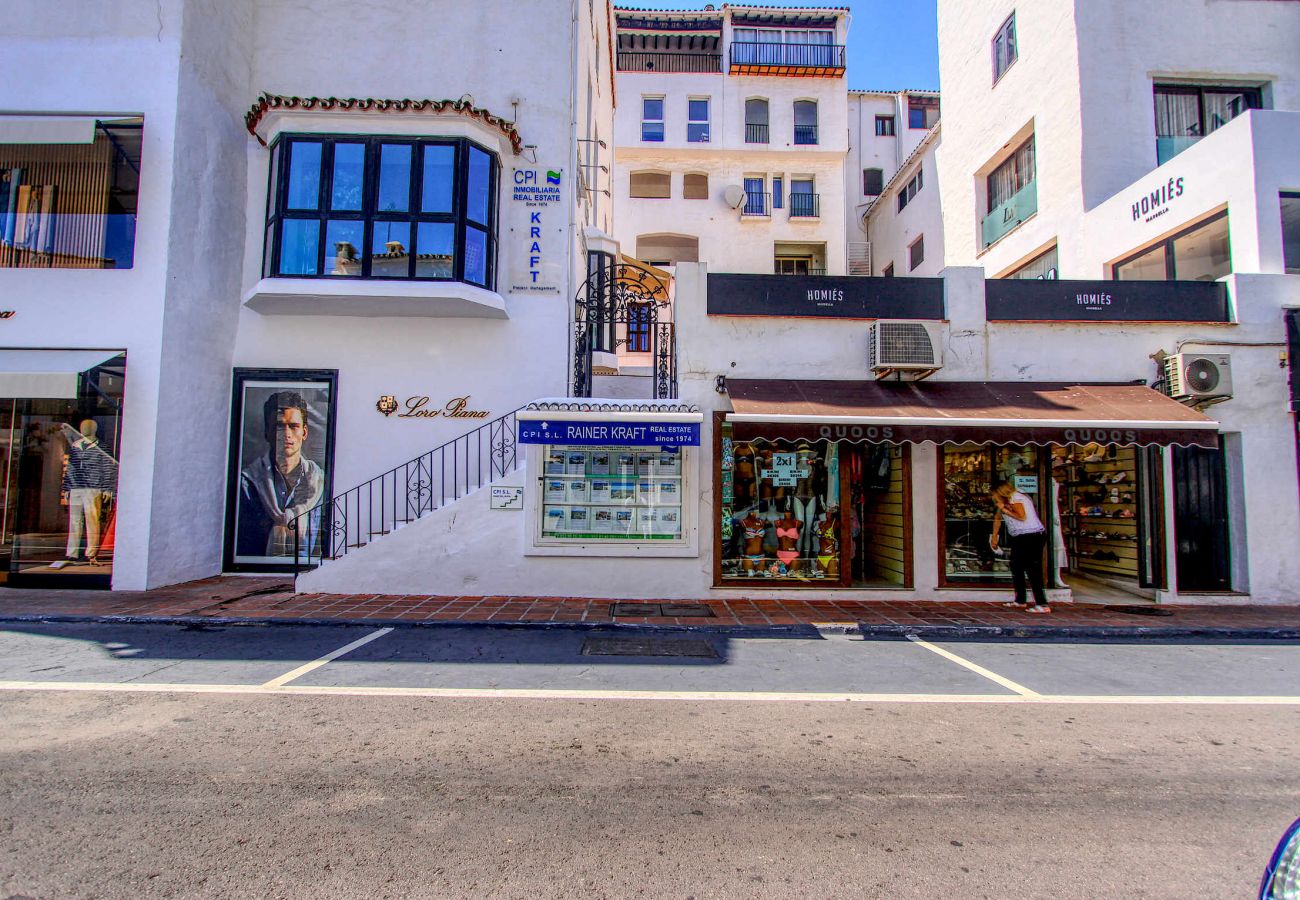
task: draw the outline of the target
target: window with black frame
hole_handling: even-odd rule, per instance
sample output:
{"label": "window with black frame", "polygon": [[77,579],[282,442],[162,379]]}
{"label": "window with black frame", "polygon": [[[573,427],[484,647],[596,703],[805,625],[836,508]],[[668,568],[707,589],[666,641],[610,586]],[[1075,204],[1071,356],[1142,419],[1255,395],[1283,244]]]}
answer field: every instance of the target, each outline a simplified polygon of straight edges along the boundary
{"label": "window with black frame", "polygon": [[267,277],[339,277],[460,281],[492,289],[495,283],[498,160],[495,154],[466,139],[284,134],[272,146],[264,268]]}

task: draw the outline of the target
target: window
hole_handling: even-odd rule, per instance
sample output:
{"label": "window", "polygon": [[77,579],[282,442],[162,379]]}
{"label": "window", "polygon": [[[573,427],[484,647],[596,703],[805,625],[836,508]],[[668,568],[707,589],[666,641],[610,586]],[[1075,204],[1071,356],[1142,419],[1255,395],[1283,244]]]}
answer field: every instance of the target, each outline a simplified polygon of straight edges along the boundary
{"label": "window", "polygon": [[794,145],[818,145],[818,114],[816,101],[800,100],[793,103],[794,122]]}
{"label": "window", "polygon": [[272,147],[271,186],[266,252],[267,275],[291,277],[342,277],[455,280],[492,288],[495,278],[497,189],[499,166],[496,155],[467,140],[290,134],[280,137]]}
{"label": "window", "polygon": [[1175,156],[1200,139],[1248,110],[1261,108],[1261,90],[1257,87],[1238,87],[1156,84],[1154,90],[1158,164],[1162,164]]}
{"label": "window", "polygon": [[1193,226],[1116,264],[1111,270],[1115,280],[1188,280],[1213,281],[1232,272],[1228,220],[1226,211]]}
{"label": "window", "polygon": [[769,105],[768,100],[761,98],[754,98],[746,101],[745,108],[745,143],[765,144],[769,143]]}
{"label": "window", "polygon": [[886,265],[882,272],[882,277],[894,277],[895,273],[895,268],[892,262],[890,264]]}
{"label": "window", "polygon": [[671,178],[670,173],[660,171],[632,172],[629,177],[629,198],[655,199],[671,198]]}
{"label": "window", "polygon": [[742,216],[770,216],[770,199],[765,190],[765,179],[761,177],[744,177],[744,188],[746,195],[746,202],[742,209]]}
{"label": "window", "polygon": [[999,29],[993,41],[992,47],[993,53],[993,80],[995,84],[999,81],[1003,74],[1018,58],[1015,25],[1015,16],[1014,11]]}
{"label": "window", "polygon": [[631,353],[649,353],[651,349],[651,308],[649,303],[633,303],[628,306],[628,316],[626,350]]}
{"label": "window", "polygon": [[609,447],[541,445],[543,472],[540,481],[540,542],[548,544],[634,541],[683,542],[688,531],[683,527],[684,465],[685,448],[649,446]]}
{"label": "window", "polygon": [[895,117],[891,115],[877,115],[875,118],[875,134],[878,136],[895,136]]}
{"label": "window", "polygon": [[939,99],[935,97],[920,97],[910,96],[908,106],[909,129],[928,129],[934,126],[939,120]]}
{"label": "window", "polygon": [[1300,274],[1300,192],[1282,192],[1280,196],[1283,242],[1284,271],[1288,274]]}
{"label": "window", "polygon": [[814,192],[814,180],[792,178],[790,182],[789,211],[790,218],[814,218],[819,216],[819,196]]}
{"label": "window", "polygon": [[782,176],[774,176],[772,179],[773,209],[779,209],[783,207],[783,194],[784,180]]}
{"label": "window", "polygon": [[689,173],[684,176],[683,199],[709,199],[708,174]]}
{"label": "window", "polygon": [[898,210],[901,212],[923,187],[923,169],[918,169],[916,173],[904,186],[899,189],[898,200]]}
{"label": "window", "polygon": [[[142,118],[70,120],[50,118],[48,142],[0,143],[0,268],[101,268],[128,269],[133,267],[143,124]],[[41,138],[42,117],[32,117],[30,126],[28,140]]]}
{"label": "window", "polygon": [[662,142],[664,138],[664,97],[642,97],[642,106],[641,141],[646,142]]}
{"label": "window", "polygon": [[883,187],[883,170],[879,168],[869,168],[863,170],[863,192],[865,196],[870,197],[878,196],[882,193]]}
{"label": "window", "polygon": [[688,100],[687,142],[710,142],[709,112],[709,100],[705,98],[694,98]]}
{"label": "window", "polygon": [[1048,250],[1004,276],[1007,279],[1030,280],[1056,280],[1058,276],[1058,248],[1054,246]]}
{"label": "window", "polygon": [[1021,190],[1035,180],[1036,173],[1035,162],[1035,144],[1032,135],[986,178],[987,196],[987,209],[990,213],[1011,200]]}
{"label": "window", "polygon": [[915,240],[909,247],[909,271],[914,271],[921,265],[924,260],[924,240],[923,235]]}
{"label": "window", "polygon": [[812,274],[812,260],[807,257],[774,257],[774,272],[778,275],[807,275]]}

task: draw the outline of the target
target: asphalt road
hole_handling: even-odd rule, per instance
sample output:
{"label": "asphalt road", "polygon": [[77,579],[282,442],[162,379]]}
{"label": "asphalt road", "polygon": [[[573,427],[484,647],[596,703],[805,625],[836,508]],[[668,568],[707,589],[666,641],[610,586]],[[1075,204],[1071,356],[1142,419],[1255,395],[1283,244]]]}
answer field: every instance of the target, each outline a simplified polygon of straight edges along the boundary
{"label": "asphalt road", "polygon": [[[851,638],[759,640],[710,637],[701,657],[583,656],[583,633],[390,631],[331,661],[312,664],[376,629],[227,629],[214,632],[96,626],[25,626],[0,629],[0,896],[907,897],[1251,897],[1273,844],[1300,808],[1300,701],[1300,647],[1289,644],[919,644]],[[853,702],[828,700],[827,691],[852,694]],[[717,699],[695,699],[719,684]]]}

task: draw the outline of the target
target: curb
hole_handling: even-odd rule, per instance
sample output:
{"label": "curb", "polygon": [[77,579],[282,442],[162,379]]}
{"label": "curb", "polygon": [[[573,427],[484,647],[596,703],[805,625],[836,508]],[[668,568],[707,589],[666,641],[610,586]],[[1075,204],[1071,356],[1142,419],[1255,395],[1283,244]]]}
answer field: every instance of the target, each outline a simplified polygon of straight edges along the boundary
{"label": "curb", "polygon": [[433,620],[298,618],[259,618],[187,615],[173,616],[22,614],[0,616],[0,624],[104,624],[245,627],[340,627],[438,628],[451,627],[502,630],[649,630],[659,632],[685,632],[750,636],[787,636],[842,635],[904,639],[910,636],[947,640],[1002,638],[1037,640],[1171,640],[1202,639],[1300,641],[1300,627],[1258,628],[1059,625],[1010,626],[992,625],[905,625],[853,623],[825,623],[794,625],[723,625],[719,624],[655,625],[611,621],[599,622],[512,622]]}

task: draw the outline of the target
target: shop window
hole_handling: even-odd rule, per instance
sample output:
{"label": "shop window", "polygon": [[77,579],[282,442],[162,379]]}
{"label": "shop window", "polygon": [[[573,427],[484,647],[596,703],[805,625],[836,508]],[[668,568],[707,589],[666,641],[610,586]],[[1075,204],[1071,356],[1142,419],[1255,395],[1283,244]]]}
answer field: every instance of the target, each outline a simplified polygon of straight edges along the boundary
{"label": "shop window", "polygon": [[990,497],[992,490],[1002,482],[1009,481],[1030,499],[1042,520],[1046,522],[1041,487],[1040,448],[1032,446],[996,446],[965,444],[940,447],[942,482],[941,540],[943,551],[943,580],[945,584],[1011,585],[1011,574],[1006,549],[1009,545],[1005,535],[1000,536],[998,552],[991,547],[992,527],[996,507]]}
{"label": "shop window", "polygon": [[1283,191],[1280,195],[1280,201],[1282,224],[1284,265],[1286,274],[1300,274],[1300,193]]}
{"label": "shop window", "polygon": [[470,142],[456,139],[422,140],[392,137],[323,137],[312,135],[284,135],[273,144],[265,255],[267,275],[290,277],[338,277],[464,281],[491,289],[495,282],[497,191],[499,167],[496,155]]}
{"label": "shop window", "polygon": [[868,168],[863,170],[863,192],[866,197],[875,197],[880,195],[883,190],[883,170],[879,168]]}
{"label": "shop window", "polygon": [[662,142],[664,138],[664,97],[642,97],[642,106],[641,138],[642,142]]}
{"label": "shop window", "polygon": [[1109,580],[1136,587],[1151,587],[1159,569],[1158,553],[1151,550],[1162,546],[1156,520],[1164,503],[1149,488],[1145,473],[1160,470],[1155,450],[1095,444],[1056,446],[1051,449],[1051,474],[1057,487],[1060,553],[1054,558],[1060,568],[1068,569],[1072,586],[1080,590],[1079,578]]}
{"label": "shop window", "polygon": [[1213,281],[1232,273],[1229,221],[1226,213],[1222,213],[1191,227],[1114,265],[1111,273],[1115,280],[1188,280]]}
{"label": "shop window", "polygon": [[875,118],[875,132],[876,136],[895,136],[895,117],[891,115],[877,115]]}
{"label": "shop window", "polygon": [[924,238],[922,234],[909,247],[909,271],[914,271],[924,262]]}
{"label": "shop window", "polygon": [[683,194],[683,199],[708,199],[709,193],[709,180],[707,174],[688,173],[684,175]]}
{"label": "shop window", "polygon": [[113,569],[116,531],[118,465],[121,458],[122,419],[126,358],[118,355],[78,375],[75,396],[9,400],[0,403],[0,451],[5,473],[0,499],[0,554],[8,555],[9,584],[34,586],[63,584],[108,588]]}
{"label": "shop window", "polygon": [[1054,246],[1048,250],[1002,277],[1009,279],[1028,280],[1055,280],[1058,276],[1058,248]]}
{"label": "shop window", "polygon": [[999,29],[992,43],[993,65],[993,80],[995,84],[999,81],[1003,74],[1018,58],[1018,53],[1016,35],[1015,16],[1014,11]]}
{"label": "shop window", "polygon": [[792,582],[845,586],[906,587],[910,582],[910,552],[907,541],[908,473],[905,446],[852,444],[832,441],[734,440],[732,425],[723,422],[718,475],[721,497],[718,537],[721,583]]}
{"label": "shop window", "polygon": [[658,171],[634,172],[629,175],[629,197],[647,199],[665,199],[671,197],[671,173]]}
{"label": "shop window", "polygon": [[545,445],[541,448],[543,464],[540,535],[541,543],[683,541],[686,535],[683,519],[683,450],[678,448],[565,446]]}
{"label": "shop window", "polygon": [[0,268],[87,268],[128,269],[133,267],[143,125],[142,118],[71,120],[61,118],[46,125],[40,117],[25,117],[21,142],[6,142],[4,117],[0,115]]}
{"label": "shop window", "polygon": [[690,98],[688,102],[687,142],[710,142],[710,102],[708,98]]}
{"label": "shop window", "polygon": [[1186,84],[1155,84],[1154,89],[1155,119],[1157,142],[1157,163],[1163,164],[1207,135],[1248,110],[1262,108],[1262,92],[1259,87],[1209,86]]}

